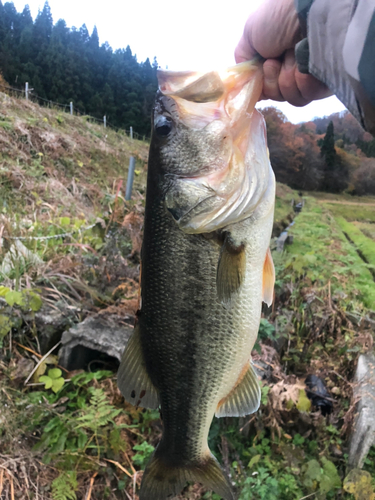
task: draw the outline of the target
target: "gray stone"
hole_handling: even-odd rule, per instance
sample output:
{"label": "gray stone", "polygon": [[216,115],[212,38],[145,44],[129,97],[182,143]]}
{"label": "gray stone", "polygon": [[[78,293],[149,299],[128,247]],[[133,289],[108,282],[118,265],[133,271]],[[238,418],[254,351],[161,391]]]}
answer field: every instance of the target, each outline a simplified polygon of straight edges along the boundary
{"label": "gray stone", "polygon": [[277,240],[277,250],[278,252],[282,252],[284,247],[284,245],[288,237],[288,235],[287,231],[283,231]]}
{"label": "gray stone", "polygon": [[362,467],[366,458],[370,448],[375,442],[375,357],[374,353],[367,353],[359,356],[354,383],[354,401],[358,400],[352,433],[350,441],[349,458],[349,469]]}
{"label": "gray stone", "polygon": [[63,333],[62,339],[62,347],[59,352],[59,364],[69,370],[86,369],[92,361],[101,361],[105,364],[111,361],[118,365],[127,342],[134,329],[132,325],[134,319],[128,316],[124,317],[116,314],[101,314],[99,313],[88,318],[82,322]]}
{"label": "gray stone", "polygon": [[265,381],[269,381],[272,375],[272,367],[270,363],[266,363],[260,359],[255,360],[252,365],[259,379]]}
{"label": "gray stone", "polygon": [[77,312],[76,310],[68,308],[62,304],[56,303],[55,308],[44,304],[41,310],[35,313],[35,323],[37,328],[39,341],[42,354],[47,352],[61,340],[63,332],[69,328],[78,321]]}

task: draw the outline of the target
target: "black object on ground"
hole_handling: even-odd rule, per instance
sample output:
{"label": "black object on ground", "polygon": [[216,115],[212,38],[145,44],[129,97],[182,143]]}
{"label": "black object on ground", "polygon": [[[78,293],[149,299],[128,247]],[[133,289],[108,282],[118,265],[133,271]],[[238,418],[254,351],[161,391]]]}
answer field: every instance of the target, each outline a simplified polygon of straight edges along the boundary
{"label": "black object on ground", "polygon": [[314,406],[320,410],[323,416],[325,416],[331,413],[333,406],[332,399],[323,381],[318,376],[314,375],[308,375],[305,382],[307,388],[306,393],[308,397],[311,401],[313,406]]}

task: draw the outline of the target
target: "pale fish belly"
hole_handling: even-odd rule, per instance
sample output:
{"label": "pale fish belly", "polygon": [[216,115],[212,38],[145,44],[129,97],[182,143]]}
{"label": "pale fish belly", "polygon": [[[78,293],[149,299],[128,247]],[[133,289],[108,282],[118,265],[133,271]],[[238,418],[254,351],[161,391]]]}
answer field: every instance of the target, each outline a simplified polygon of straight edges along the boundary
{"label": "pale fish belly", "polygon": [[273,211],[271,211],[267,218],[263,218],[255,222],[250,219],[244,222],[249,225],[249,230],[247,239],[246,258],[246,274],[238,296],[235,300],[236,315],[238,313],[240,319],[237,324],[239,331],[228,332],[228,355],[231,360],[231,369],[224,375],[218,395],[219,401],[227,396],[233,389],[241,374],[250,360],[252,350],[257,338],[261,313],[262,303],[263,266],[266,253],[269,246],[269,242],[272,230],[273,218]]}

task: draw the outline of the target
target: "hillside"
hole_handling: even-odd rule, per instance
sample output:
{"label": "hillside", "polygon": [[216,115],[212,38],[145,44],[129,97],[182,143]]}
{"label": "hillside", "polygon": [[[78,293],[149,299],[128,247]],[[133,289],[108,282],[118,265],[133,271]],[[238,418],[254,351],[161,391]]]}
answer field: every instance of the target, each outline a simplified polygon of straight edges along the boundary
{"label": "hillside", "polygon": [[[148,144],[90,122],[89,117],[79,117],[0,94],[0,238],[0,499],[78,500],[137,499],[143,470],[160,437],[161,425],[158,411],[143,411],[125,403],[116,386],[116,363],[108,358],[96,358],[83,369],[68,371],[61,368],[57,357],[58,337],[46,348],[46,329],[39,317],[62,312],[68,320],[57,333],[88,318],[116,314],[120,324],[132,324],[138,302],[138,286]],[[255,366],[261,374],[262,398],[260,411],[245,418],[214,419],[210,433],[210,446],[238,489],[240,500],[299,500],[303,498],[346,500],[367,500],[374,494],[375,452],[373,447],[354,481],[347,471],[350,436],[355,415],[352,380],[359,354],[372,350],[375,330],[374,198],[308,193],[301,195],[286,185],[278,184],[274,230],[275,238],[294,220],[287,232],[295,239],[279,253],[274,239],[271,243],[276,270],[275,300],[271,309],[265,308],[257,342],[252,354]],[[123,196],[130,154],[137,158],[135,182],[132,200],[126,203]],[[188,485],[178,499],[219,500],[218,496],[197,485]],[[308,375],[318,376],[326,391],[318,404],[311,401],[305,380]],[[303,201],[302,212],[296,216],[291,205]],[[56,349],[43,359],[50,348]]]}
{"label": "hillside", "polygon": [[296,125],[289,122],[286,118],[277,108],[270,107],[262,109],[267,125],[267,135],[271,162],[274,169],[277,181],[287,184],[294,189],[310,191],[314,190],[335,193],[347,192],[353,195],[375,195],[375,139],[361,128],[359,124],[348,111],[333,114],[324,118],[317,118],[313,121]]}
{"label": "hillside", "polygon": [[[99,35],[96,27],[89,33],[85,23],[79,28],[67,26],[64,20],[60,19],[54,24],[51,9],[47,0],[33,21],[28,4],[18,13],[13,3],[0,1],[0,72],[9,86],[19,91],[25,91],[25,83],[29,84],[30,93],[41,103],[52,102],[68,107],[71,101],[80,114],[89,114],[101,120],[105,114],[108,122],[115,126],[128,129],[132,126],[136,133],[149,135],[149,118],[153,101],[153,96],[157,88],[156,71],[158,65],[156,59],[151,63],[148,58],[143,62],[138,62],[130,47],[115,50],[106,42],[99,45]],[[4,82],[0,80],[0,91],[4,90]]]}
{"label": "hillside", "polygon": [[135,178],[135,189],[145,188],[145,166],[147,159],[148,145],[140,141],[132,140],[123,133],[91,123],[90,117],[78,117],[46,108],[24,100],[12,98],[0,92],[1,115],[0,113],[1,177],[0,195],[2,202],[2,213],[33,214],[39,221],[52,220],[54,216],[77,216],[81,209],[87,218],[94,217],[97,211],[109,201],[104,198],[111,192],[114,196],[118,183],[122,180],[125,184],[130,155],[136,156],[137,162],[137,174]]}

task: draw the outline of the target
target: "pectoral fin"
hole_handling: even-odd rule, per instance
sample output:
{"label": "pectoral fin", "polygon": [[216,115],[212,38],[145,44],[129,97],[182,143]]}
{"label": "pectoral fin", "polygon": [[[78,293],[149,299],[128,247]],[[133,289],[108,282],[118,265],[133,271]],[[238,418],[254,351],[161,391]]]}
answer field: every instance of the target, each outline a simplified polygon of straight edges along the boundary
{"label": "pectoral fin", "polygon": [[239,380],[228,396],[219,402],[215,415],[216,417],[235,416],[244,416],[253,413],[259,409],[261,393],[258,379],[250,362],[244,369],[239,378]]}
{"label": "pectoral fin", "polygon": [[243,244],[236,245],[228,233],[225,238],[219,259],[217,274],[217,289],[218,297],[223,303],[227,303],[231,301],[235,293],[237,293],[243,281],[246,270],[246,262],[245,245]]}
{"label": "pectoral fin", "polygon": [[275,271],[272,257],[270,249],[268,249],[266,255],[263,271],[263,301],[270,307],[273,301],[274,290],[275,278]]}
{"label": "pectoral fin", "polygon": [[156,409],[159,405],[158,393],[149,376],[146,370],[140,339],[140,332],[138,327],[136,326],[123,355],[117,377],[117,383],[120,390],[126,400],[133,405],[145,408]]}

